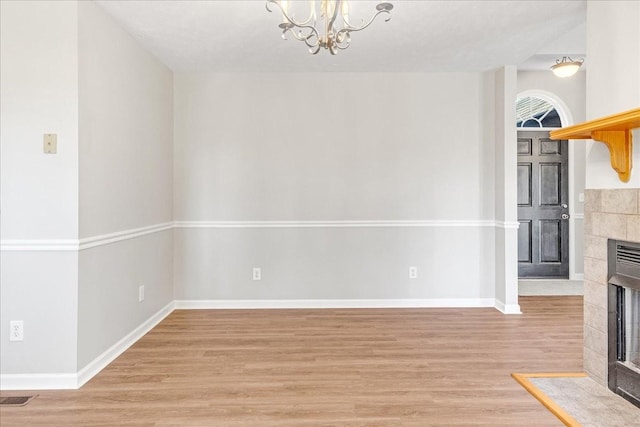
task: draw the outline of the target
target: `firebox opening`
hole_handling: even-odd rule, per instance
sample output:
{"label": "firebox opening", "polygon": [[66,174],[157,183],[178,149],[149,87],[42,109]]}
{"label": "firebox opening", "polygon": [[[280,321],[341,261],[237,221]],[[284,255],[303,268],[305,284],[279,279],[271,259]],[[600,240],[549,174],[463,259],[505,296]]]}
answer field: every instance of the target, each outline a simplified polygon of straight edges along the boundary
{"label": "firebox opening", "polygon": [[609,240],[608,245],[608,339],[609,343],[608,352],[608,385],[610,389],[640,408],[640,243],[626,242]]}

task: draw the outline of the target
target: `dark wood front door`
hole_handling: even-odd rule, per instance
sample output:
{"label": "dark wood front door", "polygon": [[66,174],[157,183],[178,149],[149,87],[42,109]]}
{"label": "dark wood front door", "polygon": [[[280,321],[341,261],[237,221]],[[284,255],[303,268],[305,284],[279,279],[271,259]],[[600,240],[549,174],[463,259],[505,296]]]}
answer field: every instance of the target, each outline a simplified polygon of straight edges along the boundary
{"label": "dark wood front door", "polygon": [[517,143],[518,157],[518,219],[519,223],[518,238],[518,269],[519,277],[547,277],[568,278],[569,266],[568,177],[568,144],[566,140],[559,141],[551,140],[548,131],[519,131]]}

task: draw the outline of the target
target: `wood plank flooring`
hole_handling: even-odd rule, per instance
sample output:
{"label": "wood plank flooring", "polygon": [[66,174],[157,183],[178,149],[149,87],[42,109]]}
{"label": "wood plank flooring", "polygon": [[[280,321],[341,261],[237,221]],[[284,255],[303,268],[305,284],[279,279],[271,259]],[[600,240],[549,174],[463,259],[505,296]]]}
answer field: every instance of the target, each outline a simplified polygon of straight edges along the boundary
{"label": "wood plank flooring", "polygon": [[[523,297],[520,301],[524,314],[506,316],[493,309],[377,309],[303,310],[177,310],[82,388],[74,391],[36,391],[39,396],[25,407],[0,408],[0,426],[415,426],[558,426],[563,425],[509,376],[513,372],[582,372],[582,297]],[[1,396],[19,395],[25,392],[2,392]]]}

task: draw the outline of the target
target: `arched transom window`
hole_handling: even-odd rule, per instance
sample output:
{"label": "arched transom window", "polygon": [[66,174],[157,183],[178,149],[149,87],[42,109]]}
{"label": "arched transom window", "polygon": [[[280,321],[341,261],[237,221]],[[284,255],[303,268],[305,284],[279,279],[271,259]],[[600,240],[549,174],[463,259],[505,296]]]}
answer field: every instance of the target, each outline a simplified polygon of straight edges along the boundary
{"label": "arched transom window", "polygon": [[526,97],[517,99],[516,108],[516,124],[517,128],[558,128],[562,126],[560,118],[554,106],[547,101],[536,97]]}

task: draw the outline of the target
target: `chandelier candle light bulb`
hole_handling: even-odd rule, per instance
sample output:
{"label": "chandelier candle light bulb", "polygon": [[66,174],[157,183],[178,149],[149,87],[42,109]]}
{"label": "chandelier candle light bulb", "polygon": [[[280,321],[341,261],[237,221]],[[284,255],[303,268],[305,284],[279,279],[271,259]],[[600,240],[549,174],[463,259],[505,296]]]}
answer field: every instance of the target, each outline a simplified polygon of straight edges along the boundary
{"label": "chandelier candle light bulb", "polygon": [[274,5],[281,10],[282,22],[279,26],[282,31],[282,36],[285,40],[288,32],[297,40],[304,42],[311,54],[317,54],[322,47],[334,55],[340,50],[348,48],[351,43],[351,33],[363,30],[372,24],[378,15],[387,14],[386,22],[390,21],[390,12],[393,8],[392,4],[387,2],[379,3],[376,7],[376,12],[367,22],[363,19],[359,25],[352,25],[349,17],[350,9],[348,0],[321,0],[319,13],[324,31],[322,35],[317,26],[316,0],[309,0],[309,14],[307,20],[297,20],[294,13],[290,10],[291,2],[287,0],[267,0],[266,5],[267,11],[272,12],[271,6]]}

